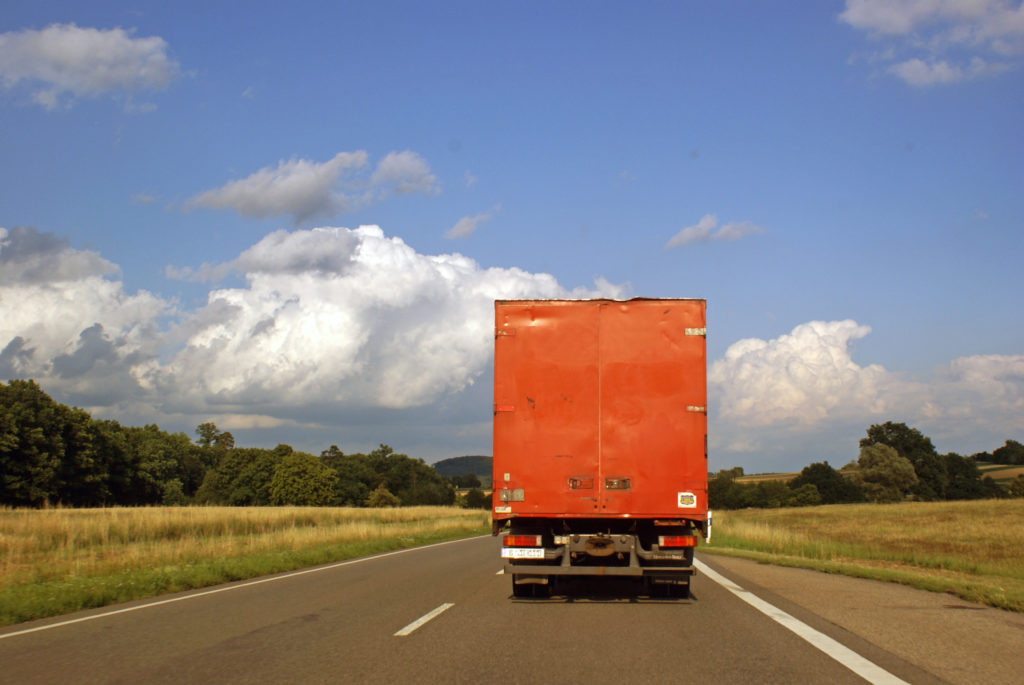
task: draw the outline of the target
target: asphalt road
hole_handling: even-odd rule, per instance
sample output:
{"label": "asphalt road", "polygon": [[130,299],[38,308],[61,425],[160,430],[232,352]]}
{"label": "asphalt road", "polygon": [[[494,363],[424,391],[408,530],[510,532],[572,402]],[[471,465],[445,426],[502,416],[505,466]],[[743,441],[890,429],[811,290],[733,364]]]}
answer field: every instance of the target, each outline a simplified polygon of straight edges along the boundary
{"label": "asphalt road", "polygon": [[[512,600],[510,579],[502,575],[496,539],[484,537],[372,558],[201,591],[128,604],[0,629],[0,683],[33,683],[494,683],[864,683],[864,679],[703,574],[696,576],[689,600],[647,600],[617,585],[594,585],[583,596],[542,600]],[[914,631],[914,620],[934,631],[936,615],[906,610],[898,621],[884,612],[895,602],[968,606],[972,612],[938,606],[952,616],[946,640],[983,629],[1012,645],[1024,645],[1024,620],[1019,615],[970,605],[946,596],[790,569],[781,569],[704,555],[703,563],[804,623],[838,641],[893,676],[911,683],[960,682],[1009,682],[1001,674],[1020,675],[1021,656],[1001,652],[999,669],[991,668],[994,656],[968,648],[976,663],[939,658],[949,647],[894,643],[893,637]],[[898,590],[883,601],[871,599],[875,587]],[[416,627],[414,622],[436,610],[434,617]],[[975,624],[957,627],[966,614]],[[880,618],[872,624],[872,605]]]}

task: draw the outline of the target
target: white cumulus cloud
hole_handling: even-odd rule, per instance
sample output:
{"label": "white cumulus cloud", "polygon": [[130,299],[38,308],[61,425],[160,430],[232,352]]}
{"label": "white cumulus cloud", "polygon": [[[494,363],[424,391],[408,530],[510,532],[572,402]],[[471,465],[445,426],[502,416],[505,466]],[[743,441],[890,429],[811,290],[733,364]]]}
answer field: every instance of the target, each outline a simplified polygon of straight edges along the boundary
{"label": "white cumulus cloud", "polygon": [[[1011,64],[995,60],[1015,57],[1024,54],[1024,3],[1016,3],[1005,0],[847,0],[846,9],[840,15],[840,19],[855,28],[868,32],[873,39],[888,42],[888,48],[881,53],[889,63],[885,71],[914,86],[929,86],[955,83],[1005,71]],[[964,51],[975,53],[967,58],[961,56]],[[897,52],[909,55],[905,58],[897,56]]]}
{"label": "white cumulus cloud", "polygon": [[929,62],[916,58],[890,66],[888,70],[910,85],[919,86],[926,86],[947,84],[976,78],[982,75],[1006,70],[1005,65],[995,64],[989,64],[976,56],[967,67],[951,65],[945,61]]}
{"label": "white cumulus cloud", "polygon": [[104,29],[81,27],[74,24],[53,24],[41,30],[30,29],[0,34],[0,78],[8,89],[22,82],[36,85],[32,100],[48,109],[57,107],[63,94],[68,93],[74,96],[91,96],[118,91],[133,92],[164,89],[179,73],[179,64],[169,56],[167,42],[158,36],[134,37],[133,31],[120,28]]}
{"label": "white cumulus cloud", "polygon": [[385,193],[406,194],[414,193],[433,194],[440,191],[436,177],[431,172],[428,164],[421,156],[414,152],[407,150],[400,152],[390,152],[384,158],[380,160],[371,178],[371,184]]}
{"label": "white cumulus cloud", "polygon": [[808,322],[795,327],[791,332],[770,340],[744,339],[730,345],[722,358],[714,361],[709,367],[709,393],[713,402],[712,445],[735,460],[739,454],[760,454],[767,460],[810,445],[822,446],[825,457],[842,450],[837,443],[845,437],[848,449],[841,463],[856,458],[856,440],[870,424],[892,420],[914,425],[940,441],[945,449],[961,450],[968,454],[1024,431],[1024,355],[981,355],[959,358],[940,368],[927,380],[912,379],[876,364],[861,366],[850,357],[852,344],[868,335],[871,329],[852,320]]}
{"label": "white cumulus cloud", "polygon": [[[562,286],[552,275],[514,268],[485,268],[461,254],[423,254],[373,225],[353,229],[334,227],[272,232],[226,263],[197,267],[212,276],[241,273],[245,285],[211,289],[204,304],[188,312],[151,293],[126,291],[116,266],[92,251],[76,249],[51,234],[23,228],[0,231],[0,378],[34,378],[59,401],[97,408],[161,423],[172,419],[188,427],[217,416],[229,427],[310,431],[347,424],[365,432],[430,432],[438,446],[463,430],[485,441],[487,396],[478,383],[488,377],[493,344],[494,299],[628,297],[627,288],[599,279],[590,288]],[[966,453],[991,448],[1024,432],[1024,355],[982,354],[954,359],[923,380],[853,359],[854,344],[870,334],[870,327],[851,320],[806,322],[773,339],[748,338],[734,342],[709,367],[710,438],[715,468],[755,461],[763,468],[792,466],[793,452],[842,464],[856,457],[856,440],[872,422],[903,421],[931,435],[940,449]],[[429,415],[430,429],[409,422]]]}
{"label": "white cumulus cloud", "polygon": [[729,223],[719,227],[717,215],[707,214],[701,218],[697,224],[684,228],[672,237],[665,245],[665,249],[687,245],[692,243],[714,241],[735,241],[747,236],[762,232],[761,228],[748,222]]}
{"label": "white cumulus cloud", "polygon": [[475,232],[481,224],[491,219],[500,209],[500,205],[497,205],[487,212],[471,216],[467,216],[458,220],[454,226],[445,232],[444,236],[449,239],[467,237]]}
{"label": "white cumulus cloud", "polygon": [[320,163],[305,159],[281,160],[276,167],[265,167],[244,178],[231,181],[221,187],[206,191],[186,201],[186,208],[231,209],[247,217],[264,218],[276,216],[290,216],[295,224],[316,218],[330,218],[392,195],[415,193],[432,194],[440,191],[437,181],[423,158],[411,151],[393,152],[382,158],[369,178],[364,172],[368,162],[368,155],[364,150],[340,152],[328,161]]}
{"label": "white cumulus cloud", "polygon": [[339,152],[327,162],[319,163],[304,159],[281,160],[276,167],[265,167],[245,178],[232,181],[221,187],[201,193],[188,201],[187,208],[232,209],[246,217],[263,218],[290,214],[297,223],[316,216],[331,216],[352,209],[359,200],[337,188],[344,171],[361,168],[367,163],[366,151]]}
{"label": "white cumulus cloud", "polygon": [[730,345],[723,358],[714,362],[709,370],[709,381],[716,386],[722,417],[747,426],[760,426],[778,423],[813,424],[840,413],[862,412],[871,413],[885,410],[884,391],[892,384],[890,374],[879,366],[859,367],[851,358],[849,348],[851,342],[867,335],[871,329],[850,320],[828,322],[814,321],[797,326],[789,333],[773,340],[745,339]]}
{"label": "white cumulus cloud", "polygon": [[10,231],[0,230],[0,360],[0,378],[34,378],[79,404],[109,404],[141,394],[140,379],[152,363],[160,343],[159,321],[174,312],[173,304],[144,291],[132,294],[125,291],[121,282],[110,278],[119,269],[92,251],[75,250],[51,234],[40,233],[34,229],[15,228]]}
{"label": "white cumulus cloud", "polygon": [[356,229],[328,228],[272,233],[233,261],[234,268],[245,271],[246,287],[212,291],[207,305],[184,324],[189,331],[185,346],[163,370],[163,394],[176,395],[184,403],[211,403],[240,409],[272,404],[292,406],[318,405],[405,408],[422,405],[470,386],[486,369],[493,342],[493,300],[503,298],[616,296],[622,290],[600,280],[595,290],[566,290],[551,275],[530,273],[516,268],[483,268],[460,254],[423,255],[373,225]]}

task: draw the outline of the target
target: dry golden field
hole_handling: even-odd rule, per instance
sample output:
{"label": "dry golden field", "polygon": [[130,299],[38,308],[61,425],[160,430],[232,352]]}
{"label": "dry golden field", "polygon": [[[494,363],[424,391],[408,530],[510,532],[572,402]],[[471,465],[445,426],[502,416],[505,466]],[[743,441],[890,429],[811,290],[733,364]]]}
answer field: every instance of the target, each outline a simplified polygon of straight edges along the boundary
{"label": "dry golden field", "polygon": [[728,511],[716,511],[712,543],[704,551],[734,554],[764,561],[899,582],[929,589],[953,592],[965,598],[1024,612],[1024,499],[923,503],[835,505],[799,508]]}
{"label": "dry golden field", "polygon": [[75,509],[0,509],[0,624],[158,594],[198,587],[409,546],[483,533],[489,530],[489,512],[448,507],[417,507],[382,509],[278,507],[155,507],[147,508]]}

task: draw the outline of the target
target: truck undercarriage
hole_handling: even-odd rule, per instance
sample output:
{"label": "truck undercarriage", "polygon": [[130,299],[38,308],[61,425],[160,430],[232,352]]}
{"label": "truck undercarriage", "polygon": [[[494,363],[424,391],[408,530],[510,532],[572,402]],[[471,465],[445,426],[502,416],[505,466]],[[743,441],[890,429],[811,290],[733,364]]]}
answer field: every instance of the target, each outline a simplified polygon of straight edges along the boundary
{"label": "truck undercarriage", "polygon": [[502,556],[505,560],[504,574],[512,576],[514,597],[546,596],[556,592],[568,580],[589,577],[611,577],[632,578],[642,582],[644,595],[688,598],[690,578],[694,574],[693,551],[704,525],[702,521],[674,520],[571,519],[517,518],[509,521],[509,532],[503,537]]}

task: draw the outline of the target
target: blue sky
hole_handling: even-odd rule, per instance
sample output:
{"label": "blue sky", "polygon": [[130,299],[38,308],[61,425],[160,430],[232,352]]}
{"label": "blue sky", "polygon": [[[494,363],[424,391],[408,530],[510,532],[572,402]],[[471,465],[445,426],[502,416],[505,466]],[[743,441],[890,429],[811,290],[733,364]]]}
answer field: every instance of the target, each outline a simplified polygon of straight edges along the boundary
{"label": "blue sky", "polygon": [[1024,316],[1018,300],[1024,244],[1024,8],[996,0],[851,0],[845,3],[412,3],[251,3],[243,13],[217,3],[10,2],[0,19],[0,378],[34,377],[53,396],[104,417],[186,431],[211,418],[245,444],[364,450],[382,442],[425,460],[489,451],[491,299],[518,297],[704,297],[709,304],[711,466],[787,471],[824,458],[837,466],[856,457],[856,441],[871,423],[892,420],[918,426],[941,450],[972,454],[1024,436]]}

